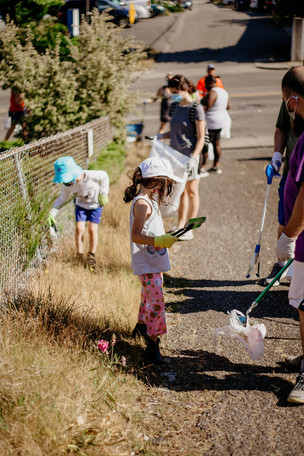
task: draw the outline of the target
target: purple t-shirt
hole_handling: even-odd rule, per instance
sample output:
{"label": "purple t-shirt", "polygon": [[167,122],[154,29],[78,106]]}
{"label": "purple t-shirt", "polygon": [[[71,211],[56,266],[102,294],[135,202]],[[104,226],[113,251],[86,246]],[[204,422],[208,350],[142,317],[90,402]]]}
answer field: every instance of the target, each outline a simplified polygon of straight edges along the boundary
{"label": "purple t-shirt", "polygon": [[[284,190],[284,208],[286,224],[289,220],[291,216],[294,206],[296,200],[300,190],[301,184],[304,183],[304,132],[298,140],[294,149],[291,155],[289,165],[289,171],[286,182]],[[304,231],[302,231],[298,238],[296,242],[295,256],[295,260],[302,262],[304,262]]]}

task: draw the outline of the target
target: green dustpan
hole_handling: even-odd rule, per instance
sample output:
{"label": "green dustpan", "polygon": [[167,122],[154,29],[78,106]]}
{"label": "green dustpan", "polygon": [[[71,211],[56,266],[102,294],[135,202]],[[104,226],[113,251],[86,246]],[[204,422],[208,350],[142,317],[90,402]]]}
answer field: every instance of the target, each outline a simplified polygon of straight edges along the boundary
{"label": "green dustpan", "polygon": [[206,218],[207,217],[196,217],[198,218],[193,218],[188,220],[184,226],[184,227],[171,234],[174,236],[179,237],[185,233],[185,232],[198,228],[205,222]]}

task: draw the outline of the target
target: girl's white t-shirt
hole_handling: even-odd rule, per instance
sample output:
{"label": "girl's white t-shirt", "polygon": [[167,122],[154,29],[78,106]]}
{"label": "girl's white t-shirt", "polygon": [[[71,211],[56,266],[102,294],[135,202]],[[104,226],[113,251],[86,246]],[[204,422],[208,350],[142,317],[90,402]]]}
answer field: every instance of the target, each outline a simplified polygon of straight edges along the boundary
{"label": "girl's white t-shirt", "polygon": [[207,128],[211,130],[222,129],[227,125],[228,119],[227,104],[228,106],[228,95],[227,91],[221,88],[217,87],[213,87],[212,90],[216,91],[217,95],[215,102],[211,108],[205,113],[206,117],[207,124]]}
{"label": "girl's white t-shirt", "polygon": [[131,258],[131,267],[135,275],[139,275],[147,273],[158,273],[170,270],[170,264],[168,250],[165,248],[157,248],[151,245],[146,245],[134,243],[131,239],[131,233],[134,220],[134,211],[133,211],[135,203],[140,199],[146,200],[151,207],[152,211],[150,217],[145,222],[143,228],[142,233],[148,236],[159,236],[165,234],[162,218],[160,213],[159,206],[156,201],[152,200],[146,196],[142,195],[138,195],[133,201],[130,212],[130,236]]}

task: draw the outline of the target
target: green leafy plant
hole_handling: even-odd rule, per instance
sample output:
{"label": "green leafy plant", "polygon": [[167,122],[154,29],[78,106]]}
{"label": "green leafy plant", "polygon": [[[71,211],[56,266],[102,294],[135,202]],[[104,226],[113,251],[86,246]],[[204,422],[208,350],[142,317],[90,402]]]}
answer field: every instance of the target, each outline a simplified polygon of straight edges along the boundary
{"label": "green leafy plant", "polygon": [[19,147],[23,145],[24,143],[24,141],[20,138],[18,138],[18,139],[2,141],[0,141],[0,153],[4,151],[9,150],[15,147]]}
{"label": "green leafy plant", "polygon": [[0,14],[5,18],[8,14],[12,20],[19,25],[25,25],[31,22],[35,21],[35,22],[39,21],[47,14],[56,14],[62,4],[64,4],[64,0],[0,0]]}
{"label": "green leafy plant", "polygon": [[163,6],[167,11],[172,12],[183,12],[184,10],[184,9],[180,4],[170,1],[158,1],[152,0],[152,4],[155,4]]}
{"label": "green leafy plant", "polygon": [[20,260],[22,263],[22,268],[25,270],[30,264],[38,250],[46,240],[49,234],[48,217],[52,198],[44,192],[44,195],[31,194],[30,199],[25,199],[20,196],[16,201],[14,205],[10,208],[13,225],[17,228],[18,238],[18,246],[20,253]]}
{"label": "green leafy plant", "polygon": [[110,180],[111,184],[116,183],[119,179],[124,171],[124,166],[126,154],[126,149],[125,144],[119,143],[113,141],[104,149],[100,153],[96,160],[89,165],[89,169],[94,170],[105,170],[109,175]]}
{"label": "green leafy plant", "polygon": [[75,41],[66,36],[66,45],[63,53],[61,37],[57,36],[54,47],[48,47],[42,55],[35,47],[37,40],[30,28],[20,30],[13,22],[7,22],[6,28],[0,31],[0,47],[1,51],[0,78],[5,88],[14,88],[22,93],[28,113],[25,119],[28,141],[33,140],[75,127],[99,117],[108,115],[117,130],[117,138],[124,138],[124,117],[132,106],[134,97],[129,91],[130,84],[137,78],[141,60],[144,58],[143,45],[135,41],[133,37],[123,38],[119,29],[110,23],[106,14],[100,15],[96,9],[92,15],[90,24],[84,21],[80,24],[80,36]]}

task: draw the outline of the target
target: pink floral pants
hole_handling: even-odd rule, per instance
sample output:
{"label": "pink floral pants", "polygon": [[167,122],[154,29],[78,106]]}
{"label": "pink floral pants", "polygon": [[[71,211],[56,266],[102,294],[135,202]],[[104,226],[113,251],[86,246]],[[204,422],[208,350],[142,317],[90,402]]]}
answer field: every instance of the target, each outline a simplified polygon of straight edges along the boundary
{"label": "pink floral pants", "polygon": [[157,336],[167,333],[167,329],[165,311],[165,306],[163,294],[163,278],[162,273],[147,273],[138,276],[142,285],[141,298],[138,320],[146,323],[148,336]]}

